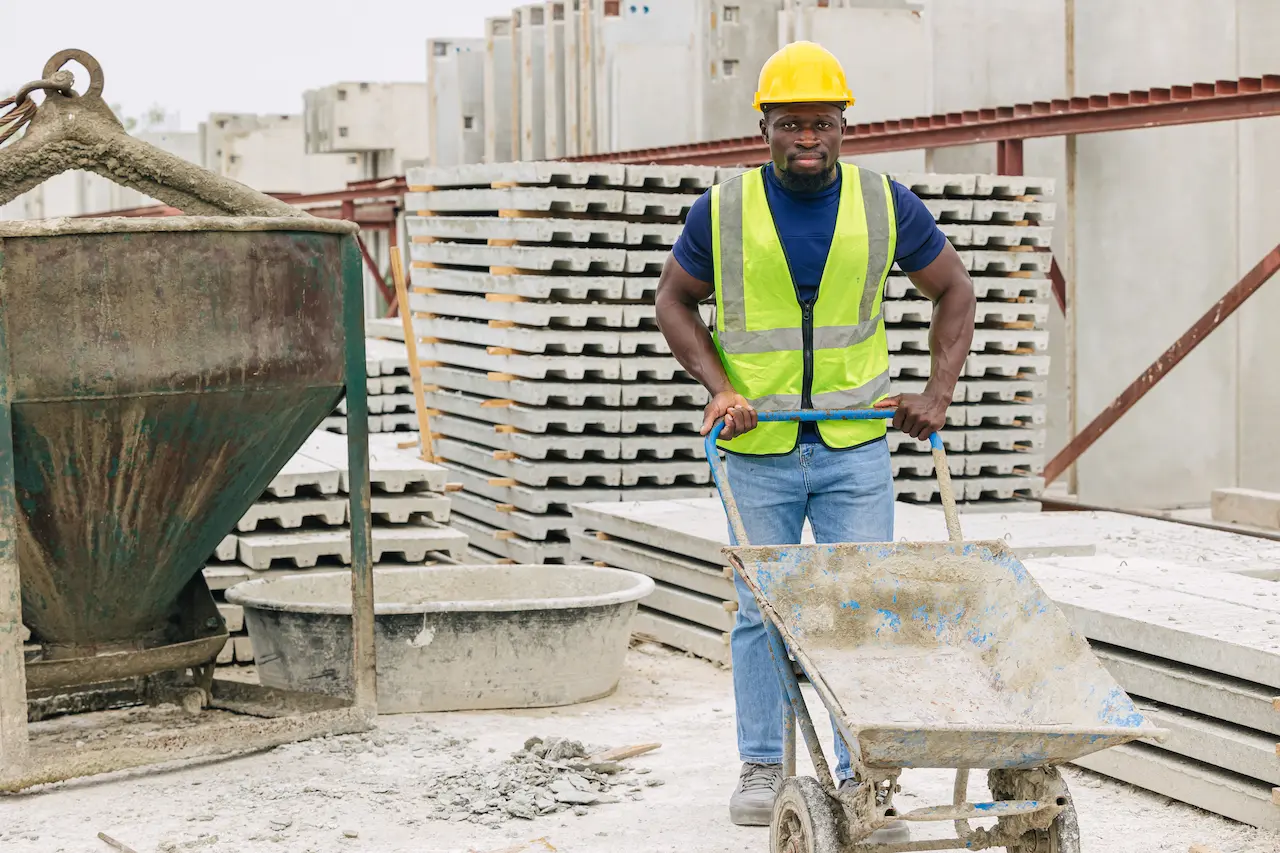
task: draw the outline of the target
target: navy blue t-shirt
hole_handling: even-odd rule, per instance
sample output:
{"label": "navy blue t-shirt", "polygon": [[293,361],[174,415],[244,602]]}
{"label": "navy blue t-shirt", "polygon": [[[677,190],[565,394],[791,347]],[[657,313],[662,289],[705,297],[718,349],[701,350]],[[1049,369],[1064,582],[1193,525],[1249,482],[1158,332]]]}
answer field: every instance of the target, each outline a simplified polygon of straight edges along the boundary
{"label": "navy blue t-shirt", "polygon": [[[841,186],[839,177],[833,185],[816,193],[796,193],[783,187],[770,167],[764,170],[766,196],[800,296],[805,301],[815,300],[834,234]],[[946,238],[923,202],[903,184],[890,181],[897,223],[896,263],[901,270],[908,273],[923,269],[935,260],[946,244]],[[695,202],[688,215],[684,229],[673,249],[674,258],[688,274],[710,284],[714,279],[710,194],[709,190]],[[801,430],[800,442],[815,443],[820,441],[814,424],[804,423]]]}

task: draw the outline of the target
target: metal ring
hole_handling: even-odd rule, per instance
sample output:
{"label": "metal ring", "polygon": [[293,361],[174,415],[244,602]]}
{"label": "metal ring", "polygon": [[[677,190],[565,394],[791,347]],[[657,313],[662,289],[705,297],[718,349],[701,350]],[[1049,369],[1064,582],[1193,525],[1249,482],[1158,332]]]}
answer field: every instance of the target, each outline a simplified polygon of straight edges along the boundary
{"label": "metal ring", "polygon": [[42,72],[42,78],[48,79],[68,62],[73,60],[79,63],[90,73],[90,84],[84,95],[89,96],[101,96],[104,88],[104,79],[101,65],[95,58],[85,51],[77,49],[67,49],[59,52],[49,59]]}

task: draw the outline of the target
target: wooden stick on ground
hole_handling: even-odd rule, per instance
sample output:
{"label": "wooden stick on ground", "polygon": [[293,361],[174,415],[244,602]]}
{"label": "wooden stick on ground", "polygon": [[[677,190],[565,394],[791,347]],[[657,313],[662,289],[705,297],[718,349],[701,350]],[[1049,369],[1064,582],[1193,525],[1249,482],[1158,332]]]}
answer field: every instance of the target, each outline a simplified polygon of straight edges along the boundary
{"label": "wooden stick on ground", "polygon": [[134,849],[123,843],[109,836],[103,832],[99,832],[97,837],[109,846],[121,853],[137,853]]}
{"label": "wooden stick on ground", "polygon": [[588,762],[620,761],[636,757],[654,751],[661,747],[661,743],[648,743],[615,748],[591,757]]}
{"label": "wooden stick on ground", "polygon": [[392,273],[403,328],[419,430],[419,440],[422,460],[432,463],[436,462],[421,374],[422,367],[418,357],[417,346],[417,337],[413,327],[413,320],[409,305],[407,289],[400,250],[398,246],[393,246],[391,252],[391,261]]}

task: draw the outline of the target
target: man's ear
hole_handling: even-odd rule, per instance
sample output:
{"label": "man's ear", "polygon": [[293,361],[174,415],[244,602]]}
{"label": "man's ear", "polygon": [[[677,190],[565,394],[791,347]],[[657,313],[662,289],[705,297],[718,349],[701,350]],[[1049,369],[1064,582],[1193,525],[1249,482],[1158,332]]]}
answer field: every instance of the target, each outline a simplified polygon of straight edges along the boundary
{"label": "man's ear", "polygon": [[759,126],[763,138],[767,143],[769,140],[769,136],[767,122],[767,117],[763,117],[760,119]]}

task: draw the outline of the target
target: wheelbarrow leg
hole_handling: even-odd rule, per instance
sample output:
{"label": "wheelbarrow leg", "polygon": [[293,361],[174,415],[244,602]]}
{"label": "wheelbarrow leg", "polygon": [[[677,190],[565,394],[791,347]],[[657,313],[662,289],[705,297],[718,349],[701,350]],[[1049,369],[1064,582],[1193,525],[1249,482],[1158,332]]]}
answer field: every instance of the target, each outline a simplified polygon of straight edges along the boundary
{"label": "wheelbarrow leg", "polygon": [[[765,622],[771,657],[788,701],[789,708],[784,711],[784,768],[788,776],[794,776],[796,747],[795,728],[799,727],[808,748],[814,767],[816,776],[824,791],[832,797],[836,797],[836,786],[832,772],[823,751],[784,643],[777,627],[767,618]],[[786,729],[788,720],[792,723],[789,734]]]}

